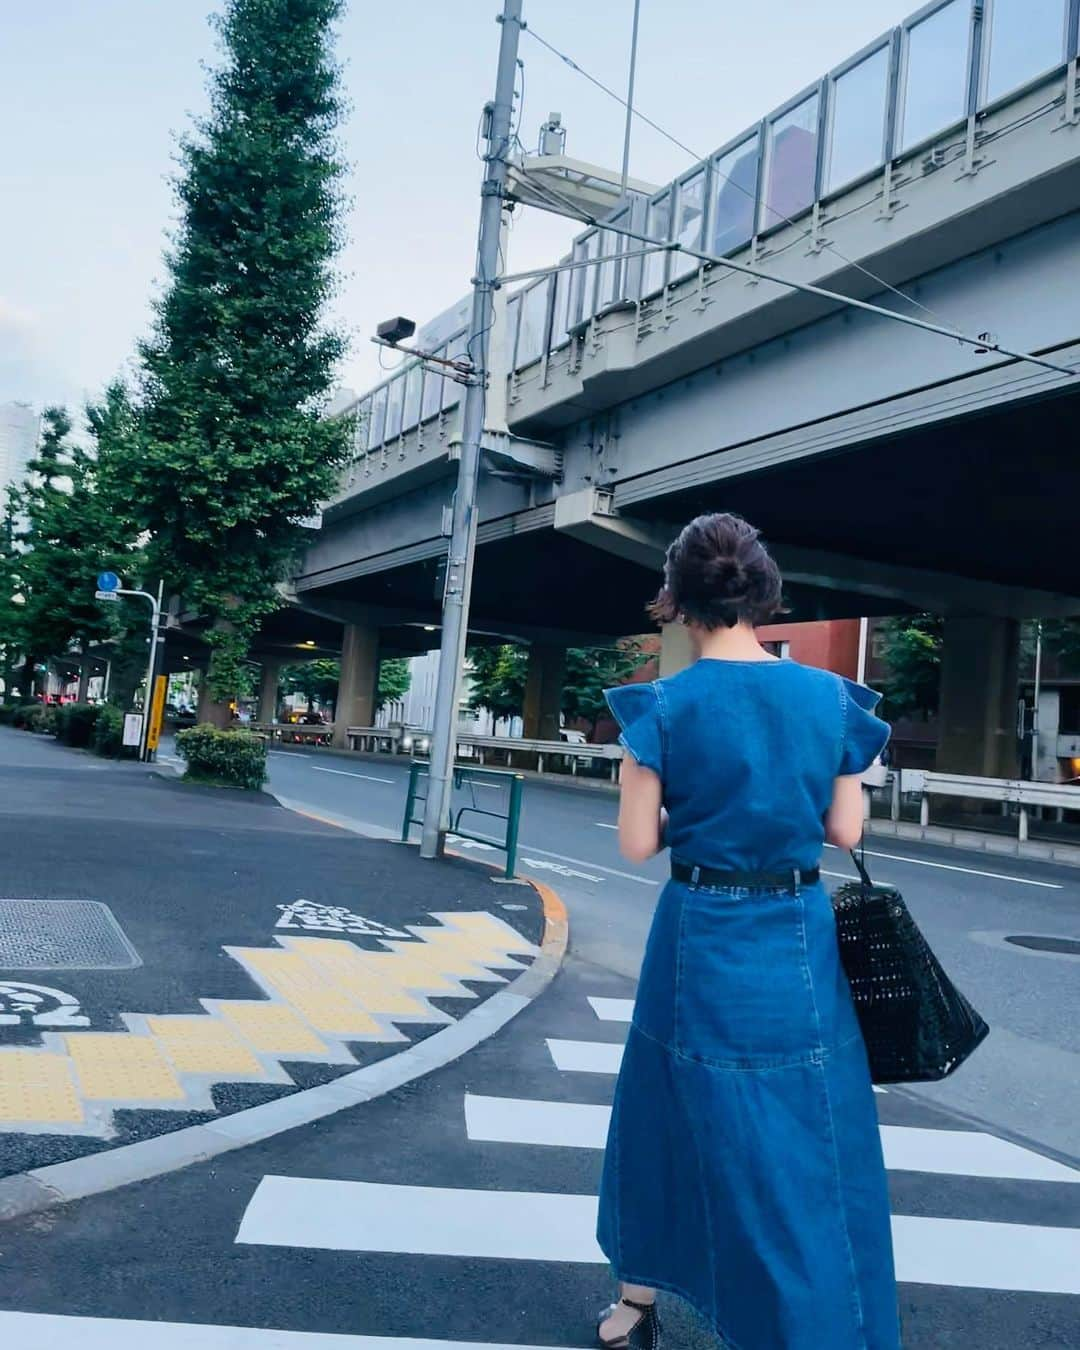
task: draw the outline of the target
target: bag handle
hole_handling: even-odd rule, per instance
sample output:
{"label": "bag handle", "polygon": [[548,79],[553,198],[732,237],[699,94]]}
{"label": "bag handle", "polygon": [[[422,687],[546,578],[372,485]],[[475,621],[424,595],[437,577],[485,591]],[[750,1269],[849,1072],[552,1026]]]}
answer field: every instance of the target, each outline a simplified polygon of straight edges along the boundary
{"label": "bag handle", "polygon": [[860,844],[858,853],[854,848],[850,852],[850,856],[864,887],[868,889],[872,888],[873,883],[865,863],[865,844],[863,840]]}

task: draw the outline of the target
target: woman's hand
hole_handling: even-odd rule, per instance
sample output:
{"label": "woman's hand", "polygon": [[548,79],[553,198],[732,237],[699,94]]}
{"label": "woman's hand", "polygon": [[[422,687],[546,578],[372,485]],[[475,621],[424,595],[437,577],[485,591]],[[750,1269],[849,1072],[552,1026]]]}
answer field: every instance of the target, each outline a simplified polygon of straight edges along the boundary
{"label": "woman's hand", "polygon": [[628,752],[623,758],[620,777],[619,838],[621,854],[631,862],[642,863],[663,849],[667,817],[662,805],[662,787],[658,774],[640,765]]}

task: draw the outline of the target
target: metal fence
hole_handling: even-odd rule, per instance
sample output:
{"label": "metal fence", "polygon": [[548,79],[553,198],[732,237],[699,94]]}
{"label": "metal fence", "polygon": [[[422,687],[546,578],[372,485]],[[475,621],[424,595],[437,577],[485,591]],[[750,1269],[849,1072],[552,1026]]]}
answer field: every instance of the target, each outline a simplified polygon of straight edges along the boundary
{"label": "metal fence", "polygon": [[[456,838],[499,848],[506,852],[505,877],[510,880],[515,876],[524,778],[521,774],[501,770],[456,766],[453,772],[450,815],[450,831]],[[426,762],[412,761],[401,836],[402,842],[409,842],[412,825],[423,826],[423,817],[416,815],[417,806],[426,801],[426,785],[429,780],[429,766]],[[476,818],[502,822],[501,836],[475,832],[471,826]],[[479,798],[478,793],[485,791],[499,792],[500,796],[495,800]],[[467,825],[461,824],[468,817]]]}

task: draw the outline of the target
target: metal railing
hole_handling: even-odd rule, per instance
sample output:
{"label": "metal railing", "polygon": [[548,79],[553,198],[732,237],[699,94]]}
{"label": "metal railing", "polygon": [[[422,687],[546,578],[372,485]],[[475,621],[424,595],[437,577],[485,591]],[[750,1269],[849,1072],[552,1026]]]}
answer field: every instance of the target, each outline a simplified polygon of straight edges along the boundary
{"label": "metal railing", "polygon": [[1005,808],[1018,806],[1018,838],[1021,843],[1029,839],[1029,808],[1046,807],[1060,811],[1080,811],[1080,787],[1070,785],[941,773],[934,771],[903,769],[891,771],[887,785],[891,793],[890,816],[895,821],[900,820],[902,795],[920,794],[920,826],[927,827],[930,823],[930,798],[936,796],[997,801]]}
{"label": "metal railing", "polygon": [[[481,766],[485,763],[486,754],[492,750],[505,752],[507,766],[512,766],[514,754],[536,755],[538,772],[543,773],[545,759],[560,758],[570,763],[571,774],[576,776],[580,762],[600,759],[610,761],[612,782],[616,780],[623,751],[618,744],[579,744],[562,741],[459,734],[456,739],[459,751],[464,747],[475,751]],[[395,754],[412,752],[422,740],[430,741],[431,732],[421,729],[384,728],[352,726],[346,728],[346,737],[351,749],[373,752],[384,751]]]}
{"label": "metal railing", "polygon": [[248,731],[266,736],[270,740],[277,740],[287,743],[291,742],[330,743],[334,729],[331,724],[278,723],[274,722],[269,723],[258,722],[248,724],[243,728]]}
{"label": "metal railing", "polygon": [[[524,781],[522,774],[500,770],[455,766],[453,773],[453,791],[468,793],[465,803],[451,801],[450,832],[459,838],[499,848],[506,852],[504,875],[509,880],[515,876],[523,785]],[[416,807],[428,799],[419,792],[421,781],[429,778],[429,767],[427,763],[415,760],[411,763],[407,796],[401,836],[402,842],[409,842],[412,825],[423,826],[423,817],[416,815]],[[502,842],[494,836],[472,833],[461,827],[464,816],[478,816],[506,822]],[[508,789],[508,803],[506,812],[497,811],[480,805],[476,796],[476,787],[493,787]]]}

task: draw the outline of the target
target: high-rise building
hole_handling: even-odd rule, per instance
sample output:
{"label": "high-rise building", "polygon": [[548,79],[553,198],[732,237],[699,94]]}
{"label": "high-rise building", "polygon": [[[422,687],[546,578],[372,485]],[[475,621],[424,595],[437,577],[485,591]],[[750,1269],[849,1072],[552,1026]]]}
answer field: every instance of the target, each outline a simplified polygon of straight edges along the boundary
{"label": "high-rise building", "polygon": [[0,496],[5,492],[9,484],[21,482],[26,470],[27,464],[35,452],[40,432],[40,417],[29,404],[21,402],[0,403]]}

